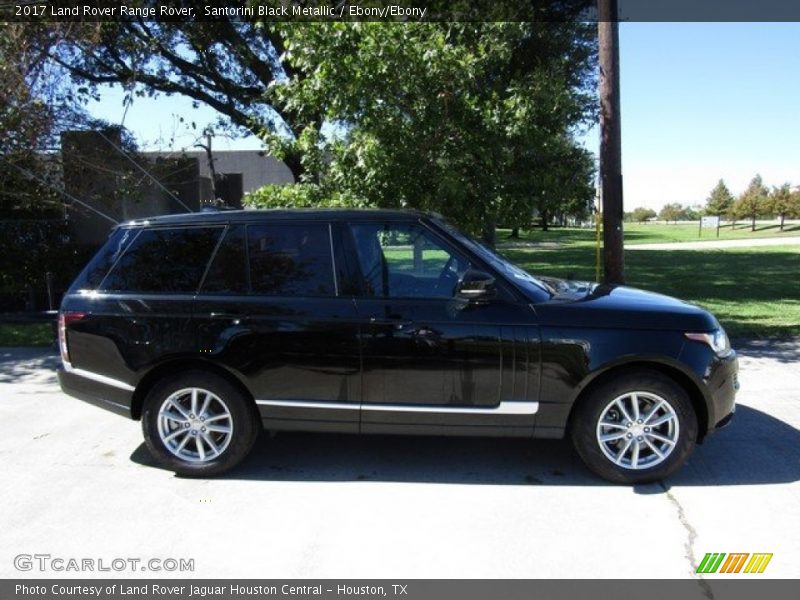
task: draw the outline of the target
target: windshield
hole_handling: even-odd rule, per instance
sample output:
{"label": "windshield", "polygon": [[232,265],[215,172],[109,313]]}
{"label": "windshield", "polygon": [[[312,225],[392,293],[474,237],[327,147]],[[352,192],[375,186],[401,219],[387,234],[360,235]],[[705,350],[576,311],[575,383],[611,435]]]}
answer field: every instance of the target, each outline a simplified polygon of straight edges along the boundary
{"label": "windshield", "polygon": [[446,221],[437,219],[438,224],[459,241],[488,263],[495,269],[513,279],[515,283],[525,290],[540,298],[543,292],[547,295],[547,299],[555,293],[551,287],[514,264],[510,261],[476,240],[465,234]]}

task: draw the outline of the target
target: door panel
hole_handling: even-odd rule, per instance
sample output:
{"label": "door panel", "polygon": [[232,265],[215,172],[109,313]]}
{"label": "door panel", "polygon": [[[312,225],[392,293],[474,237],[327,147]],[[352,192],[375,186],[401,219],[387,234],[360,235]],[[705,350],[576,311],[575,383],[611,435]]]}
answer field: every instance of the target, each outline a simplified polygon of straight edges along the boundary
{"label": "door panel", "polygon": [[[360,391],[360,370],[358,328],[354,304],[347,298],[295,299],[258,296],[232,298],[223,296],[202,296],[197,299],[195,318],[200,322],[201,351],[244,377],[257,402],[266,426],[277,429],[294,427],[290,421],[303,420],[303,428],[357,432]],[[310,426],[306,421],[318,421],[318,427]],[[333,424],[350,425],[341,428]]]}
{"label": "door panel", "polygon": [[363,329],[361,338],[364,356],[363,401],[365,405],[372,403],[471,406],[495,406],[499,401],[499,377],[501,362],[498,328],[476,322],[474,315],[454,307],[455,302],[439,300],[395,301],[359,299],[357,303]]}
{"label": "door panel", "polygon": [[429,430],[470,427],[520,428],[526,436],[532,434],[534,418],[533,402],[538,374],[537,333],[531,309],[501,294],[489,304],[470,303],[453,297],[458,278],[472,266],[469,260],[419,224],[369,224],[351,226],[358,265],[365,283],[357,302],[363,358],[361,432]]}
{"label": "door panel", "polygon": [[[275,429],[294,428],[345,431],[357,431],[360,396],[360,353],[356,309],[352,299],[336,295],[337,281],[331,256],[330,229],[326,223],[273,222],[232,229],[222,243],[206,277],[209,290],[203,289],[197,298],[195,317],[200,323],[201,350],[244,377],[255,398],[265,426]],[[239,264],[245,264],[246,283],[243,293],[237,293],[237,284],[224,275],[235,271]]]}

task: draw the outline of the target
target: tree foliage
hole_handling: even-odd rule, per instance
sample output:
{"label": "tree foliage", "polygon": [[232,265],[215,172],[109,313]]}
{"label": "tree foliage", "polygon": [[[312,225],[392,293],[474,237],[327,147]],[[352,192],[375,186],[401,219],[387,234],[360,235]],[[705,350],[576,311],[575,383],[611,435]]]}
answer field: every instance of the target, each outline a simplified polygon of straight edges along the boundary
{"label": "tree foliage", "polygon": [[756,175],[751,181],[745,191],[740,195],[731,208],[731,213],[734,218],[749,218],[751,221],[751,230],[755,232],[755,222],[758,217],[769,213],[769,193],[760,175]]}
{"label": "tree foliage", "polygon": [[670,203],[665,205],[664,205],[659,213],[659,218],[667,222],[671,221],[675,222],[682,219],[685,213],[684,207],[679,203]]}
{"label": "tree foliage", "polygon": [[[124,87],[131,102],[137,97],[178,94],[215,109],[221,116],[221,124],[232,129],[256,133],[277,132],[293,138],[312,122],[322,124],[317,110],[300,115],[269,92],[271,87],[296,73],[291,59],[286,53],[285,43],[277,23],[237,21],[222,18],[214,21],[178,22],[161,22],[139,19],[100,23],[92,45],[70,40],[49,52],[52,60],[69,72],[76,83],[87,93],[92,93],[102,84],[116,84]],[[298,179],[303,171],[298,156],[286,155],[283,159]],[[141,0],[132,0],[128,5],[137,6],[144,4]],[[176,4],[167,0],[164,4]]]}
{"label": "tree foliage", "polygon": [[790,183],[784,183],[783,185],[773,188],[768,199],[769,212],[780,218],[780,230],[783,231],[786,218],[800,217],[800,191],[792,192]]}
{"label": "tree foliage", "polygon": [[84,126],[92,121],[83,109],[82,101],[88,97],[75,90],[64,71],[50,60],[48,55],[67,40],[74,40],[83,35],[83,42],[89,45],[94,25],[77,26],[69,23],[7,23],[0,23],[0,212],[7,218],[30,217],[41,213],[60,212],[62,197],[57,190],[60,186],[60,171],[57,152],[63,130]]}
{"label": "tree foliage", "polygon": [[[512,226],[527,226],[534,208],[543,216],[568,208],[584,210],[592,197],[592,157],[574,143],[572,129],[592,115],[594,42],[590,31],[582,25],[513,23],[319,24],[283,24],[280,30],[296,74],[270,90],[277,103],[304,117],[307,126],[293,138],[273,134],[267,137],[278,156],[301,156],[305,167],[300,181],[357,197],[381,207],[410,207],[442,212],[475,231],[501,220]],[[327,133],[311,115],[318,111],[323,106],[322,122],[334,124]]]}
{"label": "tree foliage", "polygon": [[637,207],[632,211],[631,216],[632,220],[638,223],[642,223],[657,217],[657,213],[653,209],[642,207]]}
{"label": "tree foliage", "polygon": [[[255,132],[289,166],[301,188],[291,194],[309,194],[309,198],[334,194],[379,206],[407,206],[437,210],[455,217],[473,229],[501,220],[513,225],[527,223],[534,208],[549,214],[555,206],[587,207],[594,161],[572,140],[575,127],[592,117],[594,109],[594,28],[570,18],[592,3],[585,0],[549,4],[544,10],[562,10],[560,22],[516,23],[282,23],[221,20],[180,24],[139,20],[103,23],[93,45],[64,44],[50,55],[89,91],[101,84],[122,84],[130,95],[181,94],[218,110],[231,127]],[[270,190],[259,201],[284,195]]]}
{"label": "tree foliage", "polygon": [[730,210],[734,201],[733,197],[722,178],[711,192],[706,201],[705,213],[708,215],[717,216],[726,215]]}

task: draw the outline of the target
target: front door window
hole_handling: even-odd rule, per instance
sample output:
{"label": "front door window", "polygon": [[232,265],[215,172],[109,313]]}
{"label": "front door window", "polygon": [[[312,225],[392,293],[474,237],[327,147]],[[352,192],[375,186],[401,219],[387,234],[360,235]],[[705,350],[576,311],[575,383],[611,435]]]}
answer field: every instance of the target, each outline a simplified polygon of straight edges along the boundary
{"label": "front door window", "polygon": [[449,250],[434,236],[423,228],[413,224],[392,224],[370,223],[352,225],[352,230],[357,256],[364,284],[364,295],[379,298],[452,298],[459,279],[470,266],[469,261]]}

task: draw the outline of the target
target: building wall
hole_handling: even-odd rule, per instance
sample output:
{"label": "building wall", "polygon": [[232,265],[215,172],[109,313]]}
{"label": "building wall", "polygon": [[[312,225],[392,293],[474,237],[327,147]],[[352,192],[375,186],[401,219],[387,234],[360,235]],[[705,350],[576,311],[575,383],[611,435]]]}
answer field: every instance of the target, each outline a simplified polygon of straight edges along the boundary
{"label": "building wall", "polygon": [[[122,141],[118,131],[109,130],[102,133],[91,131],[66,132],[62,137],[62,147],[65,191],[119,222],[135,219],[197,210],[214,201],[211,183],[211,172],[205,152],[171,153],[138,153],[129,155],[153,177],[148,177],[116,148],[122,148]],[[230,175],[235,183],[226,187],[238,195],[238,178],[241,178],[241,193],[247,193],[269,184],[289,184],[295,182],[291,172],[284,163],[259,151],[223,151],[212,154],[217,175]],[[113,223],[75,202],[67,205],[71,233],[80,244],[98,245],[105,240]],[[241,197],[230,199],[231,204],[241,206]],[[155,183],[152,178],[160,182],[163,188]]]}
{"label": "building wall", "polygon": [[[65,132],[62,137],[62,160],[65,191],[71,196],[80,200],[117,222],[122,222],[145,217],[199,210],[201,206],[199,197],[200,181],[199,165],[196,159],[180,156],[153,160],[143,155],[126,150],[127,156],[120,151],[125,150],[118,130],[109,129],[102,132],[90,131]],[[114,224],[82,204],[66,199],[71,236],[80,244],[99,245],[105,240]],[[151,175],[143,173],[131,159]],[[156,184],[153,179],[159,181],[163,187]]]}
{"label": "building wall", "polygon": [[[294,183],[294,178],[288,167],[281,161],[260,151],[246,151],[219,151],[213,152],[214,168],[218,175],[227,174],[241,174],[243,193],[247,194],[269,184],[289,184]],[[211,178],[211,172],[206,153],[201,151],[185,152],[182,156],[196,160],[199,166],[200,177]],[[144,153],[145,156],[157,157],[163,155],[160,153]]]}

